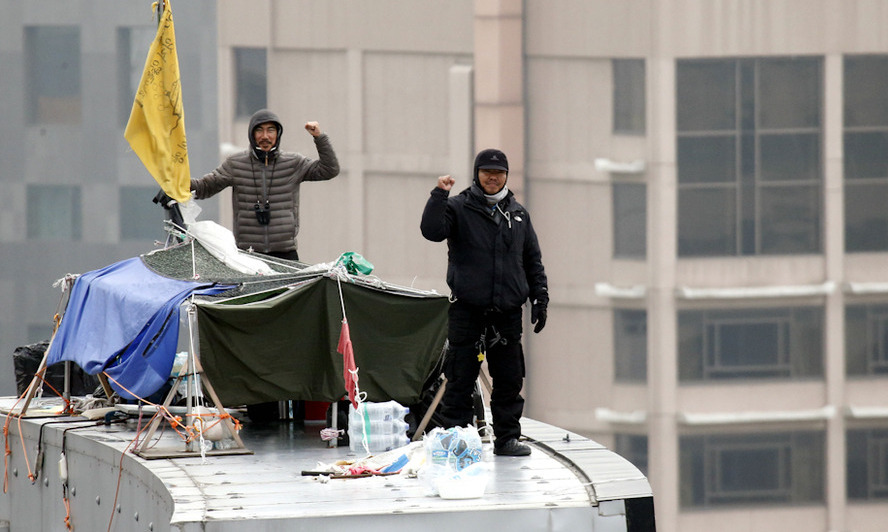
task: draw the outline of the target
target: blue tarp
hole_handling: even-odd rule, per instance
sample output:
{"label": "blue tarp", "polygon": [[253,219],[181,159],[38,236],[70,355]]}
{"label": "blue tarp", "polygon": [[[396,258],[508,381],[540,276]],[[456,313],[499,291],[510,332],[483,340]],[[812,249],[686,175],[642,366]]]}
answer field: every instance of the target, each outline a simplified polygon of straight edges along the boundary
{"label": "blue tarp", "polygon": [[109,382],[122,398],[134,399],[133,394],[145,398],[157,391],[170,377],[178,342],[179,307],[183,300],[191,295],[210,295],[227,290],[232,287],[166,278],[150,270],[137,256],[82,275],[76,279],[63,319],[50,347],[47,364],[72,360],[92,376],[104,371],[113,379]]}

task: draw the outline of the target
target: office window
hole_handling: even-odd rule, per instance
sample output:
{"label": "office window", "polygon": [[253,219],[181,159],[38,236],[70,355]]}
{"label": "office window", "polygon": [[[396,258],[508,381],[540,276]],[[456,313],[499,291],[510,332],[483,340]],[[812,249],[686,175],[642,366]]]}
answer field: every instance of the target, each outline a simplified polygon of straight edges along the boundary
{"label": "office window", "polygon": [[817,431],[798,432],[687,436],[681,437],[679,446],[680,460],[680,501],[683,508],[696,508],[747,505],[790,505],[824,501],[824,433]]}
{"label": "office window", "polygon": [[646,310],[621,310],[614,310],[613,317],[614,321],[614,328],[615,380],[622,381],[646,382],[647,374],[646,358],[647,354],[647,335]]}
{"label": "office window", "polygon": [[847,305],[845,311],[846,372],[848,376],[888,375],[888,304],[866,304],[862,305]]}
{"label": "office window", "polygon": [[847,495],[850,500],[888,500],[888,429],[858,429],[846,431],[847,475]]}
{"label": "office window", "polygon": [[77,186],[57,185],[28,185],[27,190],[27,216],[27,235],[29,239],[57,240],[80,240],[82,227],[81,202],[81,191]]}
{"label": "office window", "polygon": [[647,476],[648,464],[648,437],[644,435],[620,434],[615,434],[615,440],[614,451],[637,467],[641,472]]}
{"label": "office window", "polygon": [[680,60],[676,68],[677,116],[678,227],[678,252],[680,256],[736,256],[817,253],[821,251],[822,172],[822,61],[818,58],[751,58],[720,60]]}
{"label": "office window", "polygon": [[679,311],[679,378],[682,382],[727,380],[732,379],[793,379],[823,376],[823,312],[821,308],[802,307],[797,308]]}
{"label": "office window", "polygon": [[248,118],[258,110],[267,107],[267,67],[266,48],[234,48],[236,95],[235,112],[236,118]]}
{"label": "office window", "polygon": [[884,208],[888,200],[888,94],[884,89],[888,81],[888,55],[867,55],[863,56],[845,56],[844,61],[844,130],[845,246],[847,252],[888,251],[888,211]]}
{"label": "office window", "polygon": [[120,27],[117,31],[117,76],[118,98],[118,116],[120,127],[125,127],[128,121],[136,94],[144,69],[148,51],[156,33],[156,29],[151,27]]}
{"label": "office window", "polygon": [[27,111],[30,124],[78,124],[81,120],[81,82],[80,29],[74,26],[32,26],[25,28],[25,62],[27,86],[24,92],[27,96]]}
{"label": "office window", "polygon": [[619,134],[631,134],[644,135],[646,127],[645,113],[646,109],[645,86],[645,63],[643,59],[614,59],[612,63],[613,81],[613,132]]}
{"label": "office window", "polygon": [[121,187],[119,191],[119,206],[120,238],[126,240],[163,240],[165,236],[164,220],[166,219],[166,211],[159,205],[152,201],[157,192],[157,187],[129,187]]}
{"label": "office window", "polygon": [[614,221],[613,219],[614,258],[631,258],[644,259],[646,255],[646,185],[642,183],[614,183],[612,188]]}

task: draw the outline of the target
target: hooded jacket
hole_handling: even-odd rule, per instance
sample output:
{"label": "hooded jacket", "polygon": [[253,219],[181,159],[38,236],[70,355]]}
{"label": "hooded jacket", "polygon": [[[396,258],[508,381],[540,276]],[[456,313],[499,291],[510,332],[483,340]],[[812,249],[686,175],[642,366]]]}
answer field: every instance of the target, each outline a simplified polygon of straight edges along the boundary
{"label": "hooded jacket", "polygon": [[432,190],[422,215],[421,232],[426,239],[437,242],[447,239],[448,249],[447,283],[456,299],[478,307],[503,311],[512,310],[523,305],[529,299],[547,305],[549,300],[546,275],[541,259],[541,253],[537,237],[526,209],[515,198],[511,190],[493,209],[489,206],[482,190],[475,183],[455,197],[449,198],[449,192],[436,187]]}
{"label": "hooded jacket", "polygon": [[[339,175],[339,163],[328,136],[324,134],[314,138],[319,160],[314,160],[297,153],[279,151],[283,128],[278,117],[270,111],[264,109],[255,113],[251,118],[248,129],[249,149],[230,156],[218,168],[202,177],[191,181],[191,188],[196,199],[206,199],[228,187],[232,187],[233,229],[236,242],[239,248],[246,250],[251,248],[259,253],[297,251],[297,237],[299,229],[299,196],[300,184],[304,181],[322,181],[331,179]],[[273,122],[278,128],[277,143],[268,153],[256,147],[253,131],[259,124]],[[263,225],[258,222],[255,211],[256,204],[263,208],[267,200],[270,217],[269,225]]]}

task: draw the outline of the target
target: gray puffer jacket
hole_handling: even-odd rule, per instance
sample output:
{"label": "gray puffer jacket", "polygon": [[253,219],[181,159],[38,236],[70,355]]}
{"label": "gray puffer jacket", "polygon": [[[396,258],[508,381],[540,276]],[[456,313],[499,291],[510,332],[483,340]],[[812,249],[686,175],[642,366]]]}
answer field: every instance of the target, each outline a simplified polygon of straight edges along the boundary
{"label": "gray puffer jacket", "polygon": [[[279,147],[283,129],[278,116],[267,110],[260,110],[251,117],[248,133],[251,149],[232,155],[211,173],[190,182],[195,199],[209,198],[227,187],[232,187],[233,225],[237,247],[265,253],[295,251],[297,247],[296,237],[299,230],[299,196],[300,184],[304,181],[320,181],[332,179],[339,174],[339,164],[328,135],[324,134],[314,138],[319,157],[316,161],[297,153],[279,152]],[[252,133],[257,125],[273,122],[278,128],[277,143],[271,151],[265,152],[257,147]],[[255,213],[256,204],[263,208],[267,203],[271,221],[266,225],[260,224]]]}

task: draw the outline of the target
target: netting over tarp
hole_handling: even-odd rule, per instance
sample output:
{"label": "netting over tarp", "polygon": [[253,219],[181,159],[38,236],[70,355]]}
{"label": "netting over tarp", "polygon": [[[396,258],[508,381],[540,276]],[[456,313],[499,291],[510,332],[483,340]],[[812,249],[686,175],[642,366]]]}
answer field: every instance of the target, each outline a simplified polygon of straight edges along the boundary
{"label": "netting over tarp", "polygon": [[[252,292],[256,292],[283,285],[305,276],[299,272],[309,265],[299,262],[267,257],[267,261],[276,274],[264,276],[247,275],[230,268],[218,260],[196,241],[191,241],[143,255],[142,260],[149,268],[161,275],[174,279],[193,281],[196,273],[199,280],[206,282],[217,282],[221,284],[238,284],[234,290],[221,295],[225,297]],[[251,254],[256,257],[265,257],[258,254]]]}

